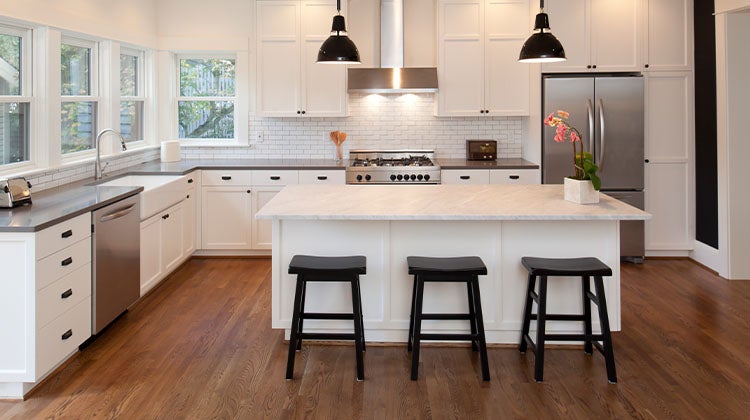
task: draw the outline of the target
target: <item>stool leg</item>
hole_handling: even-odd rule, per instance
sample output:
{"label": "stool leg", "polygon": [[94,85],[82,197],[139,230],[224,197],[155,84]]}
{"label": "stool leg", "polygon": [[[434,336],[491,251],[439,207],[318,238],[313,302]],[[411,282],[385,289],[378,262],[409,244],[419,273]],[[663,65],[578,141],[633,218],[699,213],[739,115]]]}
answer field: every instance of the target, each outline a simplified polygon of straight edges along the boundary
{"label": "stool leg", "polygon": [[472,281],[470,282],[473,289],[473,296],[475,311],[475,317],[471,322],[475,322],[477,331],[480,356],[482,375],[484,381],[490,381],[490,376],[488,364],[488,358],[485,334],[483,323],[483,316],[481,304],[481,299],[478,278],[478,276],[474,276]]}
{"label": "stool leg", "polygon": [[473,286],[472,281],[467,281],[466,286],[467,286],[468,304],[470,320],[470,326],[471,334],[473,338],[471,343],[473,351],[478,351],[477,340],[478,342],[476,319],[476,314],[474,302]]}
{"label": "stool leg", "polygon": [[592,335],[592,324],[591,301],[589,297],[590,287],[590,276],[583,276],[582,279],[583,314],[584,314],[584,352],[587,354],[593,354]]}
{"label": "stool leg", "polygon": [[606,363],[607,373],[608,379],[610,383],[617,383],[615,363],[613,349],[613,345],[609,323],[606,301],[604,290],[602,276],[594,276],[594,282],[598,304],[598,309],[603,339],[604,355]]}
{"label": "stool leg", "polygon": [[359,277],[357,274],[358,290],[358,298],[359,306],[360,320],[359,318],[360,324],[360,330],[362,334],[362,351],[366,353],[366,342],[364,334],[363,309],[362,311],[361,285],[359,282]]}
{"label": "stool leg", "polygon": [[544,358],[544,351],[546,335],[545,331],[546,325],[546,309],[547,287],[547,276],[540,276],[538,309],[537,322],[537,333],[535,359],[535,379],[538,383],[543,381]]}
{"label": "stool leg", "polygon": [[[306,294],[306,290],[307,282],[304,282],[302,286],[302,292],[300,306],[299,327],[298,329],[301,334],[303,330],[304,313],[305,311]],[[297,340],[296,351],[300,351],[302,347],[302,339],[300,336]]]}
{"label": "stool leg", "polygon": [[352,303],[353,313],[353,320],[355,335],[356,368],[357,374],[357,380],[360,381],[364,380],[363,342],[363,332],[361,328],[362,324],[361,323],[362,316],[361,315],[361,302],[359,302],[360,291],[359,288],[359,279],[356,275],[351,282]]}
{"label": "stool leg", "polygon": [[410,320],[409,323],[409,330],[407,342],[407,351],[412,351],[413,338],[414,328],[415,310],[415,306],[417,286],[417,275],[414,275],[413,282],[413,288],[411,298]]}
{"label": "stool leg", "polygon": [[286,373],[286,379],[289,380],[293,379],[294,364],[296,345],[300,333],[299,326],[301,301],[303,290],[304,279],[302,275],[298,275],[295,296],[290,336],[289,342],[288,359]]}
{"label": "stool leg", "polygon": [[417,380],[418,378],[419,357],[420,347],[422,314],[423,304],[424,281],[420,275],[415,276],[416,285],[415,300],[414,323],[412,353],[411,380]]}
{"label": "stool leg", "polygon": [[528,279],[528,283],[526,295],[520,340],[519,345],[519,350],[521,353],[525,353],[527,348],[527,343],[526,338],[529,333],[533,302],[532,293],[534,290],[537,276],[529,274]]}

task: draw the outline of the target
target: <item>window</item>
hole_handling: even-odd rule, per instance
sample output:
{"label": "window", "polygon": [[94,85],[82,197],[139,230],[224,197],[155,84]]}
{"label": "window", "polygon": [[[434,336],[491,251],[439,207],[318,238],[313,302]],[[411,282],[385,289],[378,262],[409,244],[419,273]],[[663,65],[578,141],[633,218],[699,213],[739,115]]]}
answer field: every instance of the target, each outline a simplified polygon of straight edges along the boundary
{"label": "window", "polygon": [[145,101],[143,79],[144,81],[144,54],[139,51],[122,48],[120,56],[120,111],[119,115],[120,123],[120,131],[127,142],[139,141],[144,139],[144,111]]}
{"label": "window", "polygon": [[61,153],[66,154],[93,149],[97,130],[97,107],[98,103],[97,92],[97,72],[98,64],[96,43],[77,39],[64,39],[61,48],[61,88],[62,102],[61,125],[62,134],[61,143]]}
{"label": "window", "polygon": [[180,57],[178,68],[178,121],[179,139],[235,139],[235,112],[237,100],[236,93],[235,58],[194,58]]}
{"label": "window", "polygon": [[13,164],[30,161],[30,138],[29,131],[31,95],[30,41],[29,31],[10,27],[0,26],[0,165]]}

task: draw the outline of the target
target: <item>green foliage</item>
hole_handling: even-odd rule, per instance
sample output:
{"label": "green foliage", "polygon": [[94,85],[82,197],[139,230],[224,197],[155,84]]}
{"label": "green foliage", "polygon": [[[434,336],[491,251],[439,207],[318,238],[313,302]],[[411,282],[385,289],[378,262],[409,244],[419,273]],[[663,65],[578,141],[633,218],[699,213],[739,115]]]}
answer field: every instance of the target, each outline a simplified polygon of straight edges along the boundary
{"label": "green foliage", "polygon": [[[181,59],[179,64],[180,96],[187,98],[206,97],[235,97],[235,60],[227,59]],[[178,121],[181,138],[214,138],[221,139],[234,137],[234,104],[229,101],[203,100],[178,101]]]}
{"label": "green foliage", "polygon": [[583,157],[581,157],[581,153],[577,153],[575,157],[576,161],[576,172],[578,173],[580,168],[582,177],[577,179],[591,180],[594,187],[597,191],[601,189],[601,179],[597,176],[598,166],[594,162],[592,154],[588,152],[583,152]]}

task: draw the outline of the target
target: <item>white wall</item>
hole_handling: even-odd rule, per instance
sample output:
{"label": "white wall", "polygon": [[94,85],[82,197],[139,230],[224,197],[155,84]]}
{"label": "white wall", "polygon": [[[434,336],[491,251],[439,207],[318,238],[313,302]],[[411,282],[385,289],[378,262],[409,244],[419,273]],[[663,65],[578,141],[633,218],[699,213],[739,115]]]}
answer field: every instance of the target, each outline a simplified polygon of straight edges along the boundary
{"label": "white wall", "polygon": [[0,4],[0,15],[21,20],[49,26],[65,30],[83,33],[145,47],[156,47],[156,2],[152,0],[1,0]]}
{"label": "white wall", "polygon": [[249,41],[254,35],[254,0],[213,0],[209,1],[201,0],[159,0],[154,2],[156,11],[159,42],[159,48],[167,50],[225,50],[230,51],[247,50]]}
{"label": "white wall", "polygon": [[739,10],[744,9],[750,9],[750,0],[715,0],[714,5],[714,9],[716,13],[722,13],[726,12]]}

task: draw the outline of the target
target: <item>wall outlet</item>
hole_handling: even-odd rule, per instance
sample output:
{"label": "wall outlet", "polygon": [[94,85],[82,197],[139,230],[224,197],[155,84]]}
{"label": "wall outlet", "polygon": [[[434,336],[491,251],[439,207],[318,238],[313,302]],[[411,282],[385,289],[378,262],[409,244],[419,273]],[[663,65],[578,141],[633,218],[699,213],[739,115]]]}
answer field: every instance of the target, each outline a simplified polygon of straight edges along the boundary
{"label": "wall outlet", "polygon": [[264,139],[264,135],[263,131],[258,131],[256,135],[256,142],[258,143],[262,143]]}

